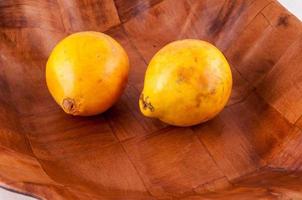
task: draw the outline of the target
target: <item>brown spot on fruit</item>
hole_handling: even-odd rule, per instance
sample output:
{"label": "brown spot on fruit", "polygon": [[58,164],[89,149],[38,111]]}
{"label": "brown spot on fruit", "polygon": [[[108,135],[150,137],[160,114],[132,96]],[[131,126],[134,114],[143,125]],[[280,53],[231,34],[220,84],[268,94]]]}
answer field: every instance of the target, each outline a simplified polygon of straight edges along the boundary
{"label": "brown spot on fruit", "polygon": [[215,88],[211,90],[209,94],[212,95],[214,95],[216,93],[216,89]]}
{"label": "brown spot on fruit", "polygon": [[194,72],[194,68],[192,67],[188,68],[184,67],[182,67],[178,69],[177,72],[177,78],[176,82],[179,84],[183,82],[189,83],[187,82],[189,82],[191,77],[192,77]]}
{"label": "brown spot on fruit", "polygon": [[144,110],[148,109],[152,112],[154,112],[154,110],[155,110],[153,106],[149,100],[149,98],[147,95],[145,98],[143,92],[140,97],[140,101],[142,102],[143,108]]}
{"label": "brown spot on fruit", "polygon": [[202,101],[202,98],[209,98],[217,92],[215,91],[217,90],[213,89],[212,90],[206,93],[198,93],[195,98],[196,103],[196,107],[199,107]]}
{"label": "brown spot on fruit", "polygon": [[196,103],[196,107],[199,107],[201,103],[202,100],[201,99],[204,95],[201,93],[200,93],[196,95],[195,99]]}

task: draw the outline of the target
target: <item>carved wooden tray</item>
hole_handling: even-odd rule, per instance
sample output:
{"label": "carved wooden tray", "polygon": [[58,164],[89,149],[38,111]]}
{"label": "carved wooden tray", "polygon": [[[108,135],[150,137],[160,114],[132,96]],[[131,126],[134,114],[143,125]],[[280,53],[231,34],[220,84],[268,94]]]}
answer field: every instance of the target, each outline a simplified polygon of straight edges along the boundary
{"label": "carved wooden tray", "polygon": [[[302,199],[302,148],[302,49],[302,24],[275,0],[74,0],[2,0],[0,5],[0,180],[2,187],[44,199],[179,199]],[[205,124],[189,128],[172,127],[155,120],[146,118],[141,115],[138,106],[138,100],[147,64],[154,53],[169,42],[180,38],[198,38],[212,42],[222,50],[231,64],[234,81],[233,92],[228,105],[220,115]],[[86,118],[67,116],[54,102],[46,88],[45,79],[45,63],[51,50],[57,42],[70,33],[85,30],[102,31],[116,38],[126,49],[131,61],[131,69],[128,86],[119,102],[107,112],[99,116]]]}

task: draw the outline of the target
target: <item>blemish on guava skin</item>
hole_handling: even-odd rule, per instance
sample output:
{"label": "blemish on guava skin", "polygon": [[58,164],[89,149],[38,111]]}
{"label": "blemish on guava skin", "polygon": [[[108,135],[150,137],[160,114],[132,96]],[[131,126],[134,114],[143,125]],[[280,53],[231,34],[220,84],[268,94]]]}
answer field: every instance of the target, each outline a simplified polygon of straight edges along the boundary
{"label": "blemish on guava skin", "polygon": [[209,94],[212,95],[214,95],[216,93],[216,89],[212,89]]}
{"label": "blemish on guava skin", "polygon": [[208,98],[212,96],[213,95],[215,95],[216,91],[217,90],[213,89],[209,92],[207,93],[198,93],[195,98],[196,106],[197,107],[199,107],[201,103],[203,98],[206,99],[204,98]]}
{"label": "blemish on guava skin", "polygon": [[179,68],[177,72],[177,76],[176,83],[181,84],[183,82],[189,82],[189,79],[192,77],[193,71],[191,68],[187,69],[184,67],[180,67],[182,68]]}
{"label": "blemish on guava skin", "polygon": [[186,80],[184,76],[181,74],[179,74],[177,79],[176,82],[177,83],[179,84],[185,81]]}
{"label": "blemish on guava skin", "polygon": [[140,97],[140,101],[142,102],[143,108],[145,110],[149,109],[151,112],[154,112],[155,110],[153,106],[149,100],[149,98],[147,95],[145,98],[143,92]]}
{"label": "blemish on guava skin", "polygon": [[195,99],[196,103],[196,107],[199,107],[201,103],[202,99],[203,96],[205,96],[201,93],[200,93],[196,95]]}

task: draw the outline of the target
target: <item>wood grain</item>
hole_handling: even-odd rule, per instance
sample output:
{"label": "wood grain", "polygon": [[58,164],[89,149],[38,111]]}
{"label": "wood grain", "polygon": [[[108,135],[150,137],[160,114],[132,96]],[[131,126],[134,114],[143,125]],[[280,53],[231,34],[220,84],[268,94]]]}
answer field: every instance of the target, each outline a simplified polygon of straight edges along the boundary
{"label": "wood grain", "polygon": [[[302,131],[302,88],[302,55],[302,27],[301,22],[274,0],[141,0],[84,0],[67,1],[61,0],[13,0],[0,2],[0,185],[5,188],[43,199],[121,199],[125,200],[145,199],[302,199]],[[145,118],[139,111],[138,100],[142,87],[147,64],[156,51],[169,42],[184,38],[197,38],[212,42],[224,53],[231,65],[234,83],[230,101],[222,113],[209,122],[189,128],[179,128],[170,126],[155,119]],[[68,116],[56,105],[46,88],[45,79],[45,64],[49,54],[57,42],[71,33],[86,30],[101,31],[110,35],[120,42],[128,53],[131,65],[128,85],[122,97],[113,107],[102,115],[84,118]]]}
{"label": "wood grain", "polygon": [[191,190],[206,182],[222,177],[223,175],[215,164],[214,160],[210,157],[205,148],[201,144],[198,138],[191,129],[187,128],[179,129],[173,128],[170,130],[162,131],[145,138],[129,141],[124,144],[126,151],[130,157],[152,195],[157,196],[162,196],[166,198],[170,196],[177,197],[191,191]]}

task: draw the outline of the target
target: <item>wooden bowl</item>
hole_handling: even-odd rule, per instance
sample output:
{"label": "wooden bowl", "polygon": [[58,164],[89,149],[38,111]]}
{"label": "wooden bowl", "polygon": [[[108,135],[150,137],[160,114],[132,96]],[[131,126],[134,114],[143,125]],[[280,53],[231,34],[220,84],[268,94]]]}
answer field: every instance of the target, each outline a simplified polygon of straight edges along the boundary
{"label": "wooden bowl", "polygon": [[[63,0],[9,0],[0,2],[0,172],[0,180],[2,187],[45,199],[144,199],[302,199],[302,147],[302,52],[301,22],[274,0],[84,0],[67,1]],[[184,38],[198,38],[212,42],[222,50],[231,64],[234,82],[232,95],[228,105],[221,114],[209,122],[189,128],[172,127],[158,121],[143,117],[138,108],[138,100],[147,64],[156,51],[169,42]],[[119,102],[104,114],[94,117],[74,117],[66,115],[55,103],[47,90],[45,82],[45,64],[49,54],[56,43],[70,33],[85,30],[102,31],[116,38],[126,49],[131,61],[131,69],[128,86]]]}

